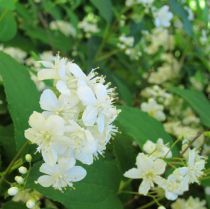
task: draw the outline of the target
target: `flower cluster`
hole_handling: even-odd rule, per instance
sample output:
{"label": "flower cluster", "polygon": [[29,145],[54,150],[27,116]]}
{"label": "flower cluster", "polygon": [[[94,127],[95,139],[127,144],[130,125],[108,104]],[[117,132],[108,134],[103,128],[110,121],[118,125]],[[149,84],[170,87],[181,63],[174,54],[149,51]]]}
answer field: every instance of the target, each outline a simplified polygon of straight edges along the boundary
{"label": "flower cluster", "polygon": [[180,198],[175,201],[171,206],[172,209],[208,209],[204,206],[206,205],[206,201],[205,200],[201,200],[198,198],[193,198],[191,195],[187,200],[183,199]]}
{"label": "flower cluster", "polygon": [[94,159],[103,154],[111,137],[116,131],[116,127],[112,124],[119,112],[113,104],[116,96],[114,89],[110,87],[110,83],[105,83],[104,76],[98,76],[94,69],[87,75],[81,70],[79,66],[58,55],[48,60],[39,61],[42,66],[38,74],[39,80],[53,80],[53,90],[49,89],[45,89],[42,93],[40,99],[40,106],[44,112],[33,112],[29,119],[30,128],[25,131],[25,137],[34,144],[38,145],[37,151],[41,153],[44,161],[39,170],[45,174],[38,178],[37,182],[45,187],[53,186],[56,189],[61,190],[68,186],[72,186],[74,182],[82,180],[86,175],[86,170],[82,167],[76,165],[77,160],[84,164],[89,165],[93,163]]}
{"label": "flower cluster", "polygon": [[[179,159],[179,162],[175,162],[173,165],[174,160],[171,151],[167,144],[164,144],[162,139],[158,139],[157,144],[149,140],[144,144],[143,149],[145,153],[139,153],[136,159],[136,164],[137,168],[133,168],[125,172],[124,176],[133,179],[142,179],[142,182],[139,187],[139,194],[147,195],[150,189],[159,188],[163,190],[165,194],[165,197],[169,200],[177,200],[178,196],[189,190],[189,185],[193,183],[199,183],[199,179],[204,175],[205,164],[206,162],[204,157],[200,155],[196,149],[190,149],[188,145],[182,153],[182,155]],[[166,177],[164,174],[167,170],[167,166],[171,166],[175,169]],[[179,167],[176,167],[178,163]]]}

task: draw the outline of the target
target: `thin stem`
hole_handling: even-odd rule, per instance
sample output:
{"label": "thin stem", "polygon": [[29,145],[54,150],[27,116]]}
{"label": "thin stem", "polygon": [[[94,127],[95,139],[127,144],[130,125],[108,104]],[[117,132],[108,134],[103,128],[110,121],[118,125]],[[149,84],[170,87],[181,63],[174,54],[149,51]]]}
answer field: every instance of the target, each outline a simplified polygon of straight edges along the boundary
{"label": "thin stem", "polygon": [[155,204],[159,201],[163,199],[163,197],[156,199],[136,209],[144,209],[149,207]]}
{"label": "thin stem", "polygon": [[19,150],[14,157],[6,169],[2,174],[1,178],[0,179],[0,187],[2,183],[5,179],[5,176],[10,173],[10,171],[16,161],[25,149],[27,146],[29,142],[27,141],[26,141]]}
{"label": "thin stem", "polygon": [[192,139],[188,145],[181,153],[181,155],[185,155],[184,154],[188,149],[189,148],[190,148],[193,143],[204,133],[202,132],[198,132],[198,134]]}

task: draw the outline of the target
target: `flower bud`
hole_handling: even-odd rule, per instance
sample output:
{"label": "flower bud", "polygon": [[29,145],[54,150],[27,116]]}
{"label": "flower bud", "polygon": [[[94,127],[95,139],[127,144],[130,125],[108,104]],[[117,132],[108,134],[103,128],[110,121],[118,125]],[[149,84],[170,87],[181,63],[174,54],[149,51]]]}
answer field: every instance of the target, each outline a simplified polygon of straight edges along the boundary
{"label": "flower bud", "polygon": [[8,193],[10,196],[14,196],[18,193],[19,189],[16,187],[11,187],[8,189]]}
{"label": "flower bud", "polygon": [[150,154],[150,153],[154,152],[154,151],[156,148],[156,144],[149,140],[148,139],[144,145],[143,144],[143,149],[145,152]]}
{"label": "flower bud", "polygon": [[22,166],[17,170],[22,174],[26,174],[27,172],[27,168],[23,166]]}
{"label": "flower bud", "polygon": [[33,199],[29,199],[26,203],[26,207],[30,209],[34,207],[35,205],[35,201]]}
{"label": "flower bud", "polygon": [[25,160],[30,163],[32,160],[32,156],[30,154],[26,154],[25,156]]}
{"label": "flower bud", "polygon": [[15,181],[19,184],[23,184],[24,182],[24,181],[23,177],[19,176],[15,176]]}
{"label": "flower bud", "polygon": [[158,209],[167,209],[163,206],[159,206]]}

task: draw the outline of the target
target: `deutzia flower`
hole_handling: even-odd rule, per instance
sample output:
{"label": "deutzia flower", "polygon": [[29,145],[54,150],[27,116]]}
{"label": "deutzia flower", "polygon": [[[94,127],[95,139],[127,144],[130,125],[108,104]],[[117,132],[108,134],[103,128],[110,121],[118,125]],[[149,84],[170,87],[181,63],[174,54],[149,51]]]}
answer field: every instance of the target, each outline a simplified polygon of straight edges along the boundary
{"label": "deutzia flower", "polygon": [[164,189],[166,198],[169,200],[173,200],[177,199],[178,196],[183,194],[184,192],[188,190],[189,186],[188,181],[186,177],[187,170],[184,168],[176,168],[173,173],[169,175],[167,179],[163,179],[163,178],[158,181],[158,185],[163,189]]}
{"label": "deutzia flower", "polygon": [[82,180],[86,175],[86,170],[83,168],[79,166],[74,166],[74,164],[68,164],[68,166],[65,164],[59,164],[53,165],[53,166],[46,163],[44,163],[40,168],[40,172],[44,173],[45,175],[40,176],[37,181],[37,183],[41,184],[44,187],[49,187],[51,186],[56,189],[61,190],[66,187],[68,186],[72,187],[73,186],[73,182],[76,182]]}
{"label": "deutzia flower", "polygon": [[143,149],[143,150],[151,156],[155,158],[171,158],[172,156],[172,152],[171,152],[169,147],[168,146],[164,144],[163,139],[159,138],[157,141],[157,143],[152,142],[151,140],[146,140],[148,141],[144,144]]}
{"label": "deutzia flower", "polygon": [[38,151],[40,151],[45,162],[40,169],[41,172],[47,174],[39,178],[37,182],[43,186],[51,186],[57,189],[61,190],[68,186],[72,186],[72,182],[81,180],[86,176],[86,171],[81,167],[76,165],[77,161],[90,166],[98,155],[104,153],[107,144],[113,135],[117,132],[117,128],[112,124],[119,112],[114,105],[115,97],[115,89],[110,87],[110,83],[106,83],[104,76],[99,76],[93,69],[87,76],[78,65],[58,55],[55,57],[47,57],[47,60],[39,61],[39,67],[38,78],[41,80],[52,80],[52,89],[45,89],[42,93],[40,99],[40,105],[43,113],[34,112],[30,117],[29,122],[30,128],[25,131],[25,137],[33,143],[38,145]]}
{"label": "deutzia flower", "polygon": [[191,196],[186,200],[184,199],[177,199],[176,202],[174,202],[171,206],[172,209],[207,209],[207,207],[205,207],[206,203],[206,201],[204,200],[200,200],[199,198],[195,198]]}
{"label": "deutzia flower", "polygon": [[155,183],[157,184],[161,178],[160,175],[161,175],[165,172],[166,164],[163,160],[159,159],[153,159],[153,158],[142,153],[140,153],[137,157],[136,162],[137,168],[133,168],[124,173],[124,176],[133,179],[141,179],[143,180],[139,187],[139,191],[138,191],[140,194],[147,195],[148,191],[152,188],[153,188]]}
{"label": "deutzia flower", "polygon": [[156,27],[168,27],[170,26],[170,22],[173,17],[173,15],[169,10],[169,6],[165,5],[158,10],[153,13],[155,19],[155,23]]}
{"label": "deutzia flower", "polygon": [[187,173],[186,175],[188,179],[189,183],[195,183],[193,182],[199,183],[199,178],[204,174],[205,164],[206,162],[204,157],[199,155],[198,153],[199,152],[195,150],[197,149],[193,149],[188,151],[188,156],[187,165],[186,170],[187,168]]}
{"label": "deutzia flower", "polygon": [[160,121],[164,121],[166,118],[166,117],[163,111],[163,106],[159,104],[152,98],[151,98],[146,102],[142,103],[141,106],[142,111],[146,112],[153,117]]}
{"label": "deutzia flower", "polygon": [[61,20],[55,20],[57,21],[52,21],[49,26],[51,30],[58,30],[62,32],[65,36],[69,36],[70,35],[74,37],[75,37],[76,33],[76,29],[68,22]]}
{"label": "deutzia flower", "polygon": [[25,137],[31,141],[33,143],[38,145],[38,151],[41,151],[43,157],[45,161],[49,162],[51,164],[55,163],[57,159],[57,152],[56,148],[58,147],[58,143],[64,143],[66,139],[64,135],[65,128],[64,124],[64,120],[60,117],[56,115],[51,115],[48,117],[46,117],[42,114],[37,112],[33,112],[29,119],[29,125],[32,127],[25,131]]}

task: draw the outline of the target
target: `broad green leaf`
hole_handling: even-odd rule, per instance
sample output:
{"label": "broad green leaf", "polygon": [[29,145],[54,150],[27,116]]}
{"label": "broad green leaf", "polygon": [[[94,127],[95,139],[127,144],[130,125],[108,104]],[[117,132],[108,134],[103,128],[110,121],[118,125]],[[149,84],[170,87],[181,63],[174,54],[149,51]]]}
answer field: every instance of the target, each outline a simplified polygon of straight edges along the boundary
{"label": "broad green leaf", "polygon": [[165,131],[161,123],[149,116],[147,113],[143,112],[139,109],[130,107],[122,106],[121,108],[121,112],[118,117],[117,120],[117,124],[120,129],[121,132],[131,137],[135,140],[136,143],[140,145],[141,148],[145,142],[149,139],[154,141],[156,142],[158,138],[162,138],[165,142],[172,142],[172,138]]}
{"label": "broad green leaf", "polygon": [[115,83],[117,88],[117,92],[119,93],[119,97],[126,103],[123,104],[130,105],[131,107],[133,100],[133,96],[130,91],[128,87],[118,78],[115,76],[113,76],[111,77],[114,82]]}
{"label": "broad green leaf", "polygon": [[27,209],[25,205],[23,203],[10,201],[11,202],[5,202],[7,203],[3,204],[2,209]]}
{"label": "broad green leaf", "polygon": [[191,36],[193,33],[193,29],[192,24],[188,18],[188,14],[187,12],[180,3],[176,0],[169,0],[169,3],[171,11],[176,15],[181,18],[182,22],[183,22],[183,26],[186,33]]}
{"label": "broad green leaf", "polygon": [[172,87],[171,91],[177,94],[187,101],[194,110],[200,117],[201,121],[205,126],[210,127],[210,103],[203,93],[196,90],[189,89],[173,88]]}
{"label": "broad green leaf", "polygon": [[16,152],[16,146],[14,138],[13,128],[12,126],[8,126],[6,127],[0,126],[0,144],[1,156],[3,163],[7,163],[11,161],[14,156]]}
{"label": "broad green leaf", "polygon": [[15,130],[15,137],[17,149],[25,142],[24,135],[24,130],[28,128],[28,121],[29,117],[33,111],[39,110],[39,93],[36,88],[34,83],[30,78],[27,68],[20,64],[9,56],[1,52],[0,53],[0,73],[2,77],[8,104],[9,111],[13,121]]}
{"label": "broad green leaf", "polygon": [[121,134],[114,139],[113,144],[114,155],[115,155],[122,172],[123,173],[129,169],[131,168],[131,166],[135,164],[137,154],[138,154],[137,150],[135,148],[132,143],[134,142],[129,138],[131,137]]}
{"label": "broad green leaf", "polygon": [[7,41],[11,39],[16,35],[17,29],[16,21],[14,17],[14,14],[11,12],[6,10],[2,10],[2,12],[0,9],[0,41]]}
{"label": "broad green leaf", "polygon": [[93,5],[98,9],[100,14],[107,22],[111,22],[112,18],[112,1],[110,0],[90,0]]}
{"label": "broad green leaf", "polygon": [[0,0],[0,8],[8,10],[14,10],[15,8],[15,2],[17,1],[13,0]]}
{"label": "broad green leaf", "polygon": [[121,176],[119,171],[114,161],[102,160],[98,160],[92,165],[87,167],[87,175],[84,180],[75,184],[75,189],[68,188],[65,192],[61,192],[52,188],[45,188],[33,182],[41,175],[38,171],[41,163],[36,163],[30,172],[27,187],[35,189],[47,197],[53,200],[57,201],[61,203],[68,209],[123,209],[121,203],[117,197],[117,193],[120,181]]}

